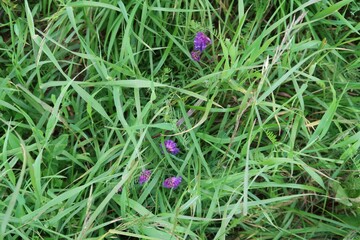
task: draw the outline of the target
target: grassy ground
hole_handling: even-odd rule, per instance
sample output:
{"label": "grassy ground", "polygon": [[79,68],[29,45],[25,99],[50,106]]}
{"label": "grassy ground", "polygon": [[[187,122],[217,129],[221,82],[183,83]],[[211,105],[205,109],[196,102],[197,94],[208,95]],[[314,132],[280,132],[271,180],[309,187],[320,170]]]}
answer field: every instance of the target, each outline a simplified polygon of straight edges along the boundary
{"label": "grassy ground", "polygon": [[[2,0],[0,13],[0,239],[299,239],[360,239],[360,80],[360,4],[351,0],[335,1],[231,0],[121,1],[113,0],[91,1],[50,0],[34,1],[18,1]],[[194,37],[201,30],[213,40],[197,62],[191,59]],[[173,176],[183,177],[180,186],[175,189],[163,188],[163,180]],[[176,142],[181,153],[172,155],[159,145],[169,139]],[[149,181],[140,186],[138,177],[145,168],[152,171]]]}

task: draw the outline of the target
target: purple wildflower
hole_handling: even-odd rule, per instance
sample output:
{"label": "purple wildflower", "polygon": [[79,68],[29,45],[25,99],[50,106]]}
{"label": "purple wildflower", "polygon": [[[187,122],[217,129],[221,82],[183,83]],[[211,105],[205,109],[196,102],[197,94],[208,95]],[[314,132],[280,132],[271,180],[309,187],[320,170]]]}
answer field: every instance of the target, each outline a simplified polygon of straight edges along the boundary
{"label": "purple wildflower", "polygon": [[177,177],[170,177],[164,180],[166,181],[163,182],[163,186],[166,188],[173,188],[173,189],[177,188],[180,184],[182,180],[181,176]]}
{"label": "purple wildflower", "polygon": [[165,140],[164,143],[166,150],[170,153],[174,155],[175,155],[180,152],[179,148],[177,148],[177,144],[172,140]]}
{"label": "purple wildflower", "polygon": [[139,184],[141,185],[148,181],[149,180],[151,175],[151,171],[149,170],[144,170],[141,174],[139,178]]}
{"label": "purple wildflower", "polygon": [[200,61],[201,51],[192,51],[191,54],[191,58],[192,56],[193,60],[198,61],[196,62]]}
{"label": "purple wildflower", "polygon": [[212,43],[210,38],[206,36],[203,32],[198,32],[195,37],[194,42],[194,49],[201,52],[205,50],[206,47]]}

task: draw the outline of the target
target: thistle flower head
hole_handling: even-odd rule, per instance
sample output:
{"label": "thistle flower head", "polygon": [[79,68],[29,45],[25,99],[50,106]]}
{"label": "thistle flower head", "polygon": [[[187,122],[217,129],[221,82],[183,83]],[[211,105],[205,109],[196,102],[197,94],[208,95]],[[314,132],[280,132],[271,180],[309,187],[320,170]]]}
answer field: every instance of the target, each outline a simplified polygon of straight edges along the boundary
{"label": "thistle flower head", "polygon": [[141,174],[139,178],[139,184],[141,185],[148,181],[149,180],[151,175],[151,171],[149,170],[144,170]]}
{"label": "thistle flower head", "polygon": [[177,148],[177,144],[172,140],[165,140],[164,143],[166,150],[170,153],[174,155],[175,155],[180,152],[179,148]]}
{"label": "thistle flower head", "polygon": [[164,180],[166,181],[163,182],[163,186],[166,188],[173,188],[173,189],[177,188],[180,184],[182,180],[183,179],[179,176],[180,177],[170,177]]}
{"label": "thistle flower head", "polygon": [[198,32],[195,37],[194,40],[194,50],[200,51],[200,52],[204,51],[206,47],[212,43],[210,38],[207,36],[202,32]]}

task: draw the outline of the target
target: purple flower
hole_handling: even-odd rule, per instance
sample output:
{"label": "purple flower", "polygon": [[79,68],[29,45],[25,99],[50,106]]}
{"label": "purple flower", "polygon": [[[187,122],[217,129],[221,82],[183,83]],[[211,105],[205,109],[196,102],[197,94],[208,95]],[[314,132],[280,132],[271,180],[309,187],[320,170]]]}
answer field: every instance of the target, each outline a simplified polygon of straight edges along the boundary
{"label": "purple flower", "polygon": [[164,180],[166,181],[163,182],[163,186],[166,188],[173,188],[173,189],[177,188],[180,184],[182,180],[183,179],[179,176],[180,177],[170,177]]}
{"label": "purple flower", "polygon": [[194,42],[194,49],[201,52],[204,51],[207,46],[211,44],[211,39],[208,37],[202,32],[198,32],[195,37]]}
{"label": "purple flower", "polygon": [[199,60],[200,62],[201,51],[192,51],[191,54],[192,59],[198,62]]}
{"label": "purple flower", "polygon": [[172,140],[165,140],[164,143],[166,150],[170,153],[174,155],[175,155],[180,152],[179,148],[177,148],[177,144]]}
{"label": "purple flower", "polygon": [[144,170],[141,174],[139,178],[139,184],[141,185],[148,181],[149,180],[151,175],[151,171],[149,170]]}

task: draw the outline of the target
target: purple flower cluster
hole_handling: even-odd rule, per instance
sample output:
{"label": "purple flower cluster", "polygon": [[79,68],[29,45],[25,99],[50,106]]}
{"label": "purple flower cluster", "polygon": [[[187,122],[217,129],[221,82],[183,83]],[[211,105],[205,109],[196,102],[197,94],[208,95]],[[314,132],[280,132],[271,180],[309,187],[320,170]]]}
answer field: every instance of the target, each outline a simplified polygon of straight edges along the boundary
{"label": "purple flower cluster", "polygon": [[200,58],[202,53],[206,48],[206,47],[212,43],[211,39],[202,32],[198,32],[195,37],[194,40],[194,49],[191,53],[191,57],[196,61],[200,61]]}
{"label": "purple flower cluster", "polygon": [[194,42],[194,50],[200,51],[200,52],[204,51],[207,46],[211,44],[211,39],[202,32],[198,32],[195,37]]}
{"label": "purple flower cluster", "polygon": [[139,178],[139,184],[141,185],[145,183],[149,180],[151,175],[151,171],[149,170],[144,170],[141,174]]}
{"label": "purple flower cluster", "polygon": [[165,140],[164,143],[165,147],[167,151],[168,152],[174,155],[178,154],[180,151],[180,150],[177,146],[176,142],[175,142],[172,140]]}
{"label": "purple flower cluster", "polygon": [[[174,189],[178,187],[182,181],[182,178],[180,177],[170,177],[166,179],[165,180],[163,183],[163,187],[167,188],[171,188]],[[149,170],[144,170],[141,174],[139,178],[139,184],[141,185],[145,183],[150,179],[151,175],[151,171]],[[118,192],[121,192],[122,190],[122,188],[120,188]]]}
{"label": "purple flower cluster", "polygon": [[163,186],[166,188],[170,188],[174,189],[178,187],[180,184],[182,180],[183,179],[179,176],[180,177],[170,177],[164,180],[166,181],[163,182]]}
{"label": "purple flower cluster", "polygon": [[196,62],[200,61],[201,53],[200,51],[192,51],[191,54],[191,58],[192,56],[193,60],[198,61]]}
{"label": "purple flower cluster", "polygon": [[[179,177],[170,177],[166,179],[163,183],[163,187],[171,189],[174,189],[178,187],[182,181],[182,179],[179,175]],[[163,144],[164,144],[166,151],[174,155],[179,154],[180,150],[177,146],[176,142],[172,140],[165,140]],[[138,181],[140,185],[142,185],[150,180],[152,174],[152,170],[143,170],[140,175]],[[118,191],[119,193],[123,190],[121,186]],[[159,146],[162,147],[162,144]]]}

